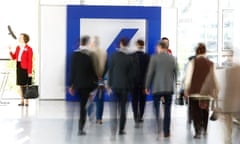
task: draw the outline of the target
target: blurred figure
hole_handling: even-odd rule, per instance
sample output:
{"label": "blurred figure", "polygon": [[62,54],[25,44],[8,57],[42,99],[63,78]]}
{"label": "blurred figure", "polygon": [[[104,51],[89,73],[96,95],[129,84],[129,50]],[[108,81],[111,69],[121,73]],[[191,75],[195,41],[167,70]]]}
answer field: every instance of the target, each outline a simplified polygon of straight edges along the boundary
{"label": "blurred figure", "polygon": [[113,102],[111,102],[111,106],[110,110],[111,110],[112,125],[111,130],[112,128],[112,133],[114,136],[117,130],[117,122],[118,112],[120,112],[120,119],[119,134],[122,135],[126,134],[125,129],[127,105],[128,95],[129,91],[131,88],[132,74],[133,76],[132,62],[131,58],[128,54],[128,46],[129,42],[127,39],[123,38],[120,41],[120,47],[118,51],[113,54],[110,60],[110,62],[108,74],[108,84],[110,88],[112,91],[112,98]]}
{"label": "blurred figure", "polygon": [[107,54],[105,50],[99,47],[100,44],[99,37],[94,37],[93,41],[93,45],[94,51],[97,57],[96,74],[97,72],[98,80],[98,87],[96,93],[96,123],[98,124],[102,124],[102,118],[104,107],[104,98],[105,88],[104,77],[106,73],[107,69]]}
{"label": "blurred figure", "polygon": [[[188,62],[185,64],[184,69],[184,75],[182,81],[180,93],[180,95],[184,97],[185,95],[185,91],[184,93],[185,89],[184,87],[185,85],[186,71],[189,64],[190,62],[191,64],[191,61],[195,59],[197,54],[193,56],[191,56],[188,58]],[[191,124],[192,120],[191,113],[191,109],[190,111],[191,107],[190,104],[189,104],[191,100],[190,96],[189,98],[185,98],[186,102],[188,105],[188,110],[187,114],[188,112],[188,116],[187,123],[190,124]]]}
{"label": "blurred figure", "polygon": [[145,109],[146,99],[146,95],[144,91],[145,86],[146,74],[148,66],[149,60],[149,55],[145,53],[144,52],[144,45],[145,45],[143,40],[137,40],[136,44],[137,50],[136,52],[132,54],[132,58],[133,57],[135,61],[134,62],[136,76],[134,82],[132,96],[132,106],[134,115],[134,119],[137,127],[138,124],[143,122],[143,117]]}
{"label": "blurred figure", "polygon": [[29,106],[28,102],[28,98],[24,103],[24,94],[26,89],[26,85],[31,85],[32,81],[32,75],[33,53],[32,49],[28,44],[28,43],[30,40],[30,38],[28,34],[22,33],[19,38],[19,44],[16,49],[15,52],[12,52],[12,48],[10,47],[9,46],[10,54],[10,55],[12,59],[17,61],[16,68],[17,66],[17,84],[20,88],[21,103],[17,105],[20,106]]}
{"label": "blurred figure", "polygon": [[195,134],[194,138],[195,138],[199,139],[201,135],[201,131],[203,130],[205,135],[207,134],[207,130],[209,114],[209,104],[210,98],[207,94],[202,96],[201,91],[202,90],[205,80],[206,80],[208,75],[212,71],[214,76],[214,63],[207,59],[206,54],[206,49],[205,44],[201,43],[199,43],[196,50],[197,57],[189,63],[189,64],[187,68],[185,82],[185,96],[190,97],[190,115],[193,120],[195,130]]}
{"label": "blurred figure", "polygon": [[94,63],[92,57],[92,53],[89,49],[89,42],[90,38],[87,36],[85,36],[81,38],[81,44],[79,48],[73,53],[71,63],[70,84],[69,92],[71,95],[75,95],[74,94],[75,89],[79,94],[81,99],[80,104],[80,111],[79,130],[78,135],[86,135],[86,133],[84,130],[86,119],[87,114],[86,113],[86,106],[89,96],[90,92],[91,92],[95,89],[97,85],[96,84],[98,79],[94,67]]}
{"label": "blurred figure", "polygon": [[[233,66],[231,67],[229,67],[221,72],[221,77],[218,79],[221,79],[221,83],[220,86],[221,88],[219,96],[219,103],[217,107],[218,111],[224,116],[222,120],[223,120],[224,124],[224,130],[223,128],[224,134],[224,140],[225,144],[232,144],[233,121],[233,116],[240,113],[240,76],[239,78],[240,71],[240,65],[238,64],[233,64]],[[206,87],[210,87],[209,82],[206,82]]]}
{"label": "blurred figure", "polygon": [[163,127],[164,133],[164,137],[169,137],[170,135],[171,112],[172,96],[174,92],[174,84],[176,80],[177,71],[177,67],[176,62],[173,56],[169,55],[167,52],[168,48],[166,43],[164,41],[160,41],[157,46],[157,54],[156,54],[151,57],[148,69],[146,80],[146,88],[145,90],[146,94],[150,94],[150,87],[152,84],[152,91],[154,103],[155,112],[156,116],[158,132],[159,135],[160,131],[160,102],[161,100],[164,104],[164,129]]}
{"label": "blurred figure", "polygon": [[164,37],[160,40],[164,42],[165,42],[167,46],[167,50],[168,54],[172,55],[172,52],[170,48],[169,47],[170,43],[169,45],[169,39],[166,37]]}

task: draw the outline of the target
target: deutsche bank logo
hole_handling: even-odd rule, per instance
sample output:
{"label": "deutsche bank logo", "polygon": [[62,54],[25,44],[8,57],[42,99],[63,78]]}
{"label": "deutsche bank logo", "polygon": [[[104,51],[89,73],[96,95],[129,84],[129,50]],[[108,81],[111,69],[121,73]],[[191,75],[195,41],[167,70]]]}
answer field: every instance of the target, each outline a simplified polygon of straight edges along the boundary
{"label": "deutsche bank logo", "polygon": [[86,19],[82,18],[84,19],[80,19],[80,36],[84,35],[88,35],[92,37],[96,37],[95,36],[99,37],[100,42],[100,46],[99,47],[107,51],[107,52],[109,56],[119,47],[119,43],[121,38],[125,38],[129,40],[130,41],[129,50],[130,51],[134,51],[135,46],[135,42],[137,39],[141,39],[146,40],[146,21],[143,19],[137,19],[139,20],[133,19]]}
{"label": "deutsche bank logo", "polygon": [[139,29],[135,28],[134,30],[134,28],[132,29],[128,28],[130,29],[122,29],[117,36],[112,42],[108,48],[107,51],[109,56],[110,55],[115,51],[115,49],[119,44],[119,42],[121,38],[125,38],[129,40],[130,42]]}
{"label": "deutsche bank logo", "polygon": [[[161,7],[155,7],[117,6],[84,6],[68,5],[67,8],[67,55],[66,64],[67,62],[66,76],[68,76],[70,72],[69,67],[69,62],[73,49],[73,43],[75,43],[76,39],[83,35],[96,36],[100,37],[100,48],[107,50],[109,52],[113,51],[118,46],[117,42],[119,37],[126,36],[124,33],[125,29],[129,39],[131,39],[130,47],[134,49],[135,47],[135,41],[138,39],[142,39],[146,41],[146,47],[145,51],[151,54],[155,52],[154,48],[161,36]],[[74,101],[79,99],[75,97],[71,97],[67,92],[66,97],[67,101]],[[68,81],[68,77],[67,77],[66,81]]]}

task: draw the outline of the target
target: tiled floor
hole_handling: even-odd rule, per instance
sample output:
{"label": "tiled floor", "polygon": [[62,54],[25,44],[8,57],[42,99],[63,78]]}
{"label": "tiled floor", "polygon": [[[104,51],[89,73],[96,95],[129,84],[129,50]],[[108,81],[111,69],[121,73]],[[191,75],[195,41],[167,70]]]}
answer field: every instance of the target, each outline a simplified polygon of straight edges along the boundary
{"label": "tiled floor", "polygon": [[[152,103],[148,103],[145,117],[145,121],[142,127],[138,129],[134,128],[134,123],[132,117],[131,107],[128,108],[128,118],[126,130],[128,135],[122,136],[117,136],[115,140],[111,139],[109,116],[109,108],[107,103],[105,107],[104,118],[104,122],[102,126],[88,122],[86,128],[87,136],[81,137],[77,136],[79,109],[79,103],[73,103],[61,101],[40,101],[42,102],[31,101],[29,108],[22,108],[18,107],[16,101],[10,101],[10,104],[6,106],[0,106],[0,144],[115,144],[157,144],[161,143],[168,144],[224,144],[223,141],[222,123],[220,120],[216,122],[210,122],[209,127],[208,136],[199,140],[192,139],[193,133],[193,128],[186,123],[186,107],[173,105],[171,132],[171,138],[165,140],[161,135],[157,140],[157,136],[155,133],[154,117],[152,111]],[[233,144],[240,144],[240,129],[236,124],[234,127]]]}

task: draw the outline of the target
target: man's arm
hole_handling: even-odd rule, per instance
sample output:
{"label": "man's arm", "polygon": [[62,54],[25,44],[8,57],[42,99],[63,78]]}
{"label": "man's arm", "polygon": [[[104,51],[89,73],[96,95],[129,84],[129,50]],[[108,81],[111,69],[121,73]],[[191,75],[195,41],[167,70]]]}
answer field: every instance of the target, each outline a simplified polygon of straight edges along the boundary
{"label": "man's arm", "polygon": [[111,89],[112,85],[112,78],[113,72],[114,60],[114,56],[112,56],[109,61],[109,65],[108,76],[108,85]]}
{"label": "man's arm", "polygon": [[150,60],[147,73],[146,78],[146,82],[145,87],[146,89],[150,89],[151,82],[152,82],[155,71],[156,65],[155,67],[155,63],[154,56],[152,56]]}
{"label": "man's arm", "polygon": [[194,68],[194,60],[190,61],[187,67],[185,78],[184,85],[185,96],[188,96],[188,93],[191,86],[192,77]]}
{"label": "man's arm", "polygon": [[74,80],[76,76],[76,53],[74,52],[71,57],[70,72],[70,77],[69,86],[73,87]]}

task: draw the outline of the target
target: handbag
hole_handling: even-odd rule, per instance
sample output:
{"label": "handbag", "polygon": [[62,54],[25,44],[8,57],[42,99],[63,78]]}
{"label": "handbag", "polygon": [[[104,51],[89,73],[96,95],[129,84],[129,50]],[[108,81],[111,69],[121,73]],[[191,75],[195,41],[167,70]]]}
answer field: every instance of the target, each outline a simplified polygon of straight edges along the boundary
{"label": "handbag", "polygon": [[24,99],[35,99],[39,97],[39,95],[38,86],[36,85],[28,85],[25,87],[26,89],[24,93]]}

